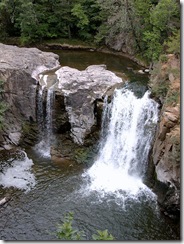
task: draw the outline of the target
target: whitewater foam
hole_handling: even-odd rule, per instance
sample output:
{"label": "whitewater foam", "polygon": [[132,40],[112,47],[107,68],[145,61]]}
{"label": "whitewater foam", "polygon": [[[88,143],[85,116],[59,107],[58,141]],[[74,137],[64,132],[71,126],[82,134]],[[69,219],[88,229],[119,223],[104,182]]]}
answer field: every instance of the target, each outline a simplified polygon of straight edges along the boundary
{"label": "whitewater foam", "polygon": [[1,184],[4,188],[8,188],[13,187],[18,189],[23,190],[26,192],[30,191],[35,185],[36,183],[35,177],[33,173],[31,171],[33,165],[33,161],[27,157],[27,154],[24,159],[20,160],[14,160],[12,164],[9,166],[4,168],[2,173],[0,173],[0,186]]}
{"label": "whitewater foam", "polygon": [[[147,164],[149,151],[155,130],[158,118],[158,105],[156,102],[149,98],[149,92],[148,90],[142,98],[137,98],[134,93],[124,88],[115,91],[113,99],[110,104],[106,103],[103,116],[102,126],[106,126],[106,128],[102,128],[102,135],[98,157],[96,161],[82,176],[87,179],[87,191],[91,192],[92,191],[98,192],[102,197],[108,194],[115,195],[119,198],[125,199],[130,198],[134,198],[138,199],[140,195],[144,195],[150,198],[155,198],[155,196],[151,190],[142,182],[145,175]],[[107,121],[109,121],[107,126]]]}

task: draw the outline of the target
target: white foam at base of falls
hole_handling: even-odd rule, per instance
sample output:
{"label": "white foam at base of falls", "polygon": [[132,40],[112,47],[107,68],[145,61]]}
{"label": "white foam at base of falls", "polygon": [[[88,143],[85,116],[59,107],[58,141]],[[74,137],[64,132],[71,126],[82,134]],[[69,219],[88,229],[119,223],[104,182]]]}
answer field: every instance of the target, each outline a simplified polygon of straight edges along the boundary
{"label": "white foam at base of falls", "polygon": [[138,198],[138,196],[144,194],[150,197],[155,197],[152,192],[143,182],[147,166],[148,156],[156,126],[158,118],[158,104],[153,100],[149,98],[149,92],[148,90],[142,98],[137,98],[134,93],[124,88],[115,91],[111,104],[106,104],[104,111],[102,125],[103,126],[107,125],[106,128],[102,128],[102,135],[98,157],[95,163],[82,175],[90,181],[87,187],[87,191],[94,191],[99,192],[102,196],[105,194],[115,194],[120,197],[129,197]]}
{"label": "white foam at base of falls", "polygon": [[24,159],[18,160],[14,160],[12,164],[8,167],[6,167],[4,168],[2,173],[0,173],[0,185],[4,187],[4,188],[8,188],[13,187],[18,189],[23,190],[26,192],[30,191],[35,185],[36,183],[35,177],[31,170],[33,163],[32,159],[29,159],[26,154],[25,155]]}

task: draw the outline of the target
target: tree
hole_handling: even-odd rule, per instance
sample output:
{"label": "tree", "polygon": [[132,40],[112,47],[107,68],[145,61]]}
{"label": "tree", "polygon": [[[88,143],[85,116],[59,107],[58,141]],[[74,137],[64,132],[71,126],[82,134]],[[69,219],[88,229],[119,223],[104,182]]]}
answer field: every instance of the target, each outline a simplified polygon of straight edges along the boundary
{"label": "tree", "polygon": [[155,30],[153,31],[147,31],[143,33],[143,40],[145,43],[145,45],[146,49],[144,53],[144,57],[148,60],[152,62],[154,62],[158,60],[161,53],[162,53],[163,47],[161,43],[160,42],[160,32]]}
{"label": "tree", "polygon": [[160,55],[163,51],[163,45],[165,41],[166,40],[171,36],[173,32],[175,32],[178,27],[179,19],[179,10],[178,5],[175,0],[160,0],[157,5],[152,7],[150,14],[150,22],[151,26],[150,30],[143,32],[143,40],[145,43],[145,51],[144,55],[149,61],[153,62],[158,60]]}
{"label": "tree", "polygon": [[173,35],[168,38],[168,41],[165,42],[165,44],[167,47],[167,52],[169,53],[173,53],[177,55],[180,55],[180,30],[178,30],[174,32]]}
{"label": "tree", "polygon": [[83,37],[87,36],[88,32],[88,28],[89,20],[85,10],[84,10],[83,6],[79,3],[78,3],[76,4],[75,4],[71,11],[72,15],[76,17],[76,26],[78,27],[79,31],[79,36],[83,38]]}
{"label": "tree", "polygon": [[19,0],[1,0],[0,3],[0,39],[5,39],[10,36],[15,36],[20,35],[19,28],[16,28],[15,23],[16,23],[16,19],[18,15],[18,10],[17,6],[19,5]]}

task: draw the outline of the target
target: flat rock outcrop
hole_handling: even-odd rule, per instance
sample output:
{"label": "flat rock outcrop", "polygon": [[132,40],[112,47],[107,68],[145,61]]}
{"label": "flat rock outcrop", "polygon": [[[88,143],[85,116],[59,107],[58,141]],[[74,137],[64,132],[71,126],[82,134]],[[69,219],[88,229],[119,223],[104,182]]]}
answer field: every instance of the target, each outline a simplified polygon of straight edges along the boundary
{"label": "flat rock outcrop", "polygon": [[19,70],[24,71],[29,74],[34,78],[36,78],[38,73],[39,73],[45,70],[54,68],[59,65],[59,59],[58,55],[50,52],[43,52],[40,50],[36,48],[20,48],[16,46],[7,45],[0,43],[0,70]]}

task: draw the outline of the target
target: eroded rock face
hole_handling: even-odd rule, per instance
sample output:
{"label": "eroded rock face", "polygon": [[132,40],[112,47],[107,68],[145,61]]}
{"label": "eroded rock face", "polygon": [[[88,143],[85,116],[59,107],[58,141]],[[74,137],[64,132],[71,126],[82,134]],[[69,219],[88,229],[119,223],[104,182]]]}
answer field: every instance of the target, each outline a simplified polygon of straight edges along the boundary
{"label": "eroded rock face", "polygon": [[[168,55],[168,62],[163,64],[161,67],[161,75],[164,76],[164,71],[168,78],[169,88],[161,111],[160,118],[155,138],[155,142],[153,146],[153,162],[155,166],[155,169],[157,180],[166,185],[168,189],[165,193],[164,199],[157,199],[165,209],[165,213],[171,216],[177,216],[180,212],[180,176],[181,172],[180,167],[180,80],[177,73],[172,71],[179,70],[180,65],[178,60],[172,55]],[[159,79],[156,75],[153,80],[155,82]]]}
{"label": "eroded rock face", "polygon": [[68,114],[69,120],[71,127],[71,135],[74,141],[79,144],[83,144],[85,138],[91,131],[92,126],[97,123],[97,119],[95,115],[95,107],[96,105],[95,101],[102,99],[109,88],[113,86],[123,82],[121,78],[117,77],[113,72],[106,70],[106,65],[90,65],[86,70],[82,71],[68,67],[63,67],[57,70],[56,74],[58,78],[57,89],[64,93],[65,99],[66,110]]}
{"label": "eroded rock face", "polygon": [[[0,78],[4,83],[3,87],[4,91],[2,99],[6,103],[7,109],[5,115],[3,130],[0,133],[0,144],[1,148],[9,149],[14,145],[19,145],[22,135],[23,130],[26,130],[26,127],[35,123],[36,123],[36,92],[37,80],[36,80],[38,73],[47,69],[55,68],[59,64],[58,60],[59,58],[57,54],[43,52],[35,48],[20,48],[16,46],[12,46],[8,45],[0,44]],[[37,133],[34,129],[32,132],[36,136]]]}
{"label": "eroded rock face", "polygon": [[[41,51],[36,48],[20,48],[16,46],[12,46],[0,44],[0,78],[4,83],[4,88],[5,92],[3,96],[4,101],[8,104],[8,108],[5,114],[5,123],[0,135],[0,144],[2,148],[10,149],[12,145],[19,145],[21,139],[30,145],[38,133],[36,126],[37,118],[37,99],[36,95],[38,90],[38,85],[42,86],[43,90],[47,90],[53,85],[57,110],[53,121],[53,125],[55,132],[63,133],[70,131],[70,135],[75,143],[82,145],[85,139],[99,122],[99,102],[101,103],[103,97],[107,92],[111,88],[118,84],[122,83],[122,79],[118,77],[113,73],[107,70],[105,65],[97,65],[89,66],[86,70],[81,71],[67,67],[59,68],[58,55]],[[31,127],[31,136],[27,137]]]}

